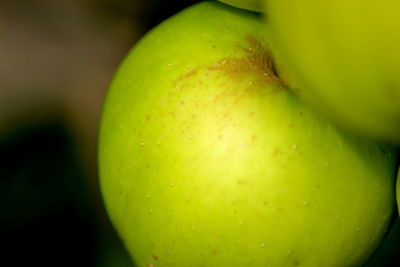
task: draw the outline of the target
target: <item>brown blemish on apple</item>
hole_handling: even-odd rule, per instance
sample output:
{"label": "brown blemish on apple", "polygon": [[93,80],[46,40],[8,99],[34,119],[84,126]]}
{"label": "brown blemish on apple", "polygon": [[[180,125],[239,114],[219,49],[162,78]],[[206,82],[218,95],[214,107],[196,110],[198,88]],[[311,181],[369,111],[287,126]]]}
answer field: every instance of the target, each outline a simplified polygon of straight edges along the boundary
{"label": "brown blemish on apple", "polygon": [[155,260],[158,260],[158,257],[156,255],[152,254],[152,258]]}
{"label": "brown blemish on apple", "polygon": [[[173,83],[174,87],[177,87],[178,83],[179,83],[189,78],[194,76],[198,73],[199,69],[200,68],[196,68],[180,76],[178,79],[174,80],[173,79]],[[181,88],[185,87],[183,86],[185,85],[181,85]]]}
{"label": "brown blemish on apple", "polygon": [[247,182],[248,181],[242,180],[238,180],[237,183],[239,185],[245,185]]}
{"label": "brown blemish on apple", "polygon": [[275,147],[272,153],[272,156],[277,156],[282,153],[281,149],[277,147]]}
{"label": "brown blemish on apple", "polygon": [[238,49],[246,52],[244,57],[236,58],[232,57],[223,59],[208,68],[210,70],[215,70],[223,72],[224,75],[234,80],[243,81],[244,76],[254,75],[254,80],[249,81],[250,85],[255,84],[258,86],[263,86],[272,84],[277,86],[278,90],[282,90],[284,84],[278,76],[277,72],[273,63],[273,57],[269,49],[266,48],[262,43],[248,34],[245,38],[248,46],[238,45]]}
{"label": "brown blemish on apple", "polygon": [[[281,90],[285,89],[285,84],[279,77],[273,62],[273,57],[271,51],[261,42],[249,35],[244,36],[247,46],[239,45],[236,48],[245,52],[244,56],[236,58],[232,55],[222,59],[210,66],[200,66],[195,68],[180,76],[176,79],[172,81],[174,87],[177,87],[178,83],[183,88],[182,82],[198,74],[199,70],[204,69],[211,71],[218,71],[233,80],[239,81],[243,81],[245,77],[253,77],[253,79],[249,81],[249,85],[253,85],[260,86],[275,85],[277,90]],[[233,90],[231,91],[235,92],[238,90]]]}

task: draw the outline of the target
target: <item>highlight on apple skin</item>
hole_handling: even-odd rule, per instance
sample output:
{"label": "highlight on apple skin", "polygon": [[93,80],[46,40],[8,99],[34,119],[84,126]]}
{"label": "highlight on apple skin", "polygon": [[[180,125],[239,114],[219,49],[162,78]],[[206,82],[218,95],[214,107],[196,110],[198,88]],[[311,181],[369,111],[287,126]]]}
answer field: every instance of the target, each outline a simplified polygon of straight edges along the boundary
{"label": "highlight on apple skin", "polygon": [[391,220],[395,201],[395,164],[397,156],[393,149],[346,133],[299,101],[281,82],[274,69],[268,41],[263,34],[265,25],[258,14],[241,10],[216,2],[203,2],[189,8],[164,22],[151,31],[132,49],[115,76],[104,106],[99,136],[99,167],[101,188],[107,210],[116,229],[137,266],[219,266],[354,266],[362,264],[378,246]]}
{"label": "highlight on apple skin", "polygon": [[275,56],[285,65],[285,70],[291,79],[290,85],[300,97],[331,118],[337,123],[348,128],[358,134],[378,139],[382,141],[400,144],[400,30],[399,1],[393,0],[372,1],[318,0],[264,0],[265,10],[268,14],[267,21],[267,30]]}

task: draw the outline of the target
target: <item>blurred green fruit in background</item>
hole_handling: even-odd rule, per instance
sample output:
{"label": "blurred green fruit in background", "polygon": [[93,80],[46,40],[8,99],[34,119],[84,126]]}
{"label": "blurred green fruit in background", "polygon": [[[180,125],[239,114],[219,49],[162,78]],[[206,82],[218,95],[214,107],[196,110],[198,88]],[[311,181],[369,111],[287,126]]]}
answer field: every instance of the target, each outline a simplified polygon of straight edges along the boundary
{"label": "blurred green fruit in background", "polygon": [[399,12],[400,2],[393,0],[372,1],[318,0],[265,0],[265,9],[268,16],[268,31],[274,52],[285,67],[291,79],[290,85],[299,95],[339,123],[360,134],[396,143],[400,142],[400,22]]}
{"label": "blurred green fruit in background", "polygon": [[113,223],[137,266],[288,266],[293,265],[316,266],[352,266],[363,263],[377,246],[384,234],[390,221],[395,201],[395,168],[396,154],[389,148],[356,138],[339,130],[323,117],[310,110],[282,85],[275,72],[268,46],[263,34],[264,25],[259,15],[215,2],[204,2],[191,7],[164,22],[149,33],[135,46],[120,68],[112,84],[104,107],[100,131],[99,156],[101,186],[106,207]]}
{"label": "blurred green fruit in background", "polygon": [[263,10],[263,6],[262,8],[263,1],[261,0],[219,0],[219,1],[227,4],[236,7],[249,10],[252,11],[262,12]]}

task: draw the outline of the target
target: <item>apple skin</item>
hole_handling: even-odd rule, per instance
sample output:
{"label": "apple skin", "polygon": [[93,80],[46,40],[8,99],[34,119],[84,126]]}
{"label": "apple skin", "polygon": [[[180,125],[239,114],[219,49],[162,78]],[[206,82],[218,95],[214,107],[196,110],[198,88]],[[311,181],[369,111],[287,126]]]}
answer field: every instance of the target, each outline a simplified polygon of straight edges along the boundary
{"label": "apple skin", "polygon": [[122,64],[113,81],[104,106],[99,137],[99,168],[101,189],[109,216],[137,266],[241,266],[352,266],[364,262],[377,246],[388,226],[395,205],[395,152],[390,148],[343,133],[328,121],[305,106],[288,90],[282,86],[273,71],[271,58],[262,30],[264,26],[259,15],[214,2],[203,2],[187,9],[164,22],[147,34],[133,49]]}
{"label": "apple skin", "polygon": [[267,25],[271,46],[277,59],[284,65],[291,80],[290,86],[304,99],[317,109],[344,126],[356,133],[388,142],[400,144],[400,26],[400,20],[398,14],[400,7],[400,2],[395,0],[372,1],[316,0],[299,1],[295,0],[264,0],[265,10],[268,14]]}
{"label": "apple skin", "polygon": [[259,12],[263,12],[263,0],[217,0],[219,1],[238,8],[245,9],[251,11]]}

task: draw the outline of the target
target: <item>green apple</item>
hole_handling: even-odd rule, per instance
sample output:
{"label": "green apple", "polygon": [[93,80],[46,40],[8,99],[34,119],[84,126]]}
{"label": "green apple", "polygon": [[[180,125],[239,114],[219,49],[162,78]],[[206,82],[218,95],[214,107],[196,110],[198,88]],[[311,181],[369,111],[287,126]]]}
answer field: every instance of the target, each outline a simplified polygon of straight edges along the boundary
{"label": "green apple", "polygon": [[263,11],[263,6],[262,8],[263,0],[219,0],[219,1],[230,5],[235,7],[252,11],[261,12]]}
{"label": "green apple", "polygon": [[307,0],[303,1],[291,0],[264,0],[266,10],[268,14],[268,32],[272,48],[277,58],[281,61],[292,80],[291,86],[298,94],[315,107],[346,127],[357,133],[400,144],[400,18],[398,14],[400,7],[400,2],[395,0],[368,1],[356,0],[352,1],[338,0]]}
{"label": "green apple", "polygon": [[202,2],[167,20],[146,35],[131,51],[116,74],[105,103],[100,130],[99,159],[101,186],[107,210],[114,225],[137,266],[219,266],[352,266],[362,263],[378,245],[389,223],[395,205],[395,154],[392,149],[342,133],[328,121],[305,106],[281,83],[274,70],[268,43],[263,34],[264,24],[258,14],[234,8],[215,2]]}

